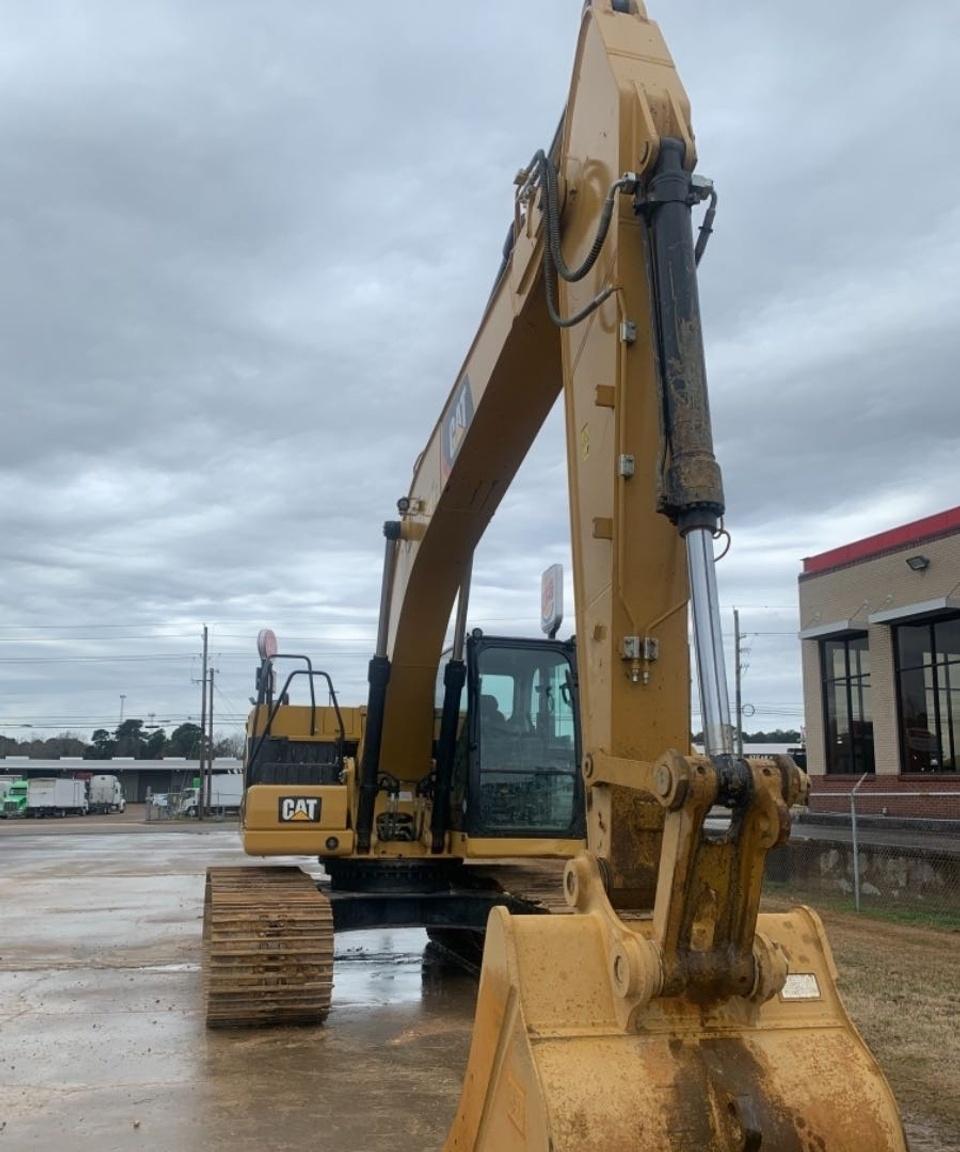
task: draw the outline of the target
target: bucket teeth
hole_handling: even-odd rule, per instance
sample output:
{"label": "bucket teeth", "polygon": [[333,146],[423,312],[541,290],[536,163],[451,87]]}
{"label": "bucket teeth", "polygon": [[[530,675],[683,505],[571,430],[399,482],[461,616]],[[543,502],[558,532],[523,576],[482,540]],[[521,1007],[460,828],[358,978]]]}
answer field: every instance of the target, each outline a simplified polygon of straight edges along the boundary
{"label": "bucket teeth", "polygon": [[331,906],[308,875],[296,867],[209,868],[206,877],[202,957],[204,1013],[208,1027],[260,1027],[284,1024],[320,1024],[330,1008],[333,980],[334,929]]}

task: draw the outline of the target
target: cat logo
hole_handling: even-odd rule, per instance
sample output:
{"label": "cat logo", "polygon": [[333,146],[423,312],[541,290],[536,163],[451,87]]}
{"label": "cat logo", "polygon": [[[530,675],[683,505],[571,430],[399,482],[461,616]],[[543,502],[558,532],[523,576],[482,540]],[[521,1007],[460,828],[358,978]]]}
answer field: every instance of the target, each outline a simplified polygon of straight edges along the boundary
{"label": "cat logo", "polygon": [[281,823],[294,822],[311,822],[316,823],[320,821],[321,805],[321,799],[317,797],[284,796],[279,799],[279,819]]}
{"label": "cat logo", "polygon": [[444,481],[448,478],[474,415],[474,407],[470,381],[468,376],[464,375],[454,389],[441,420],[441,476]]}

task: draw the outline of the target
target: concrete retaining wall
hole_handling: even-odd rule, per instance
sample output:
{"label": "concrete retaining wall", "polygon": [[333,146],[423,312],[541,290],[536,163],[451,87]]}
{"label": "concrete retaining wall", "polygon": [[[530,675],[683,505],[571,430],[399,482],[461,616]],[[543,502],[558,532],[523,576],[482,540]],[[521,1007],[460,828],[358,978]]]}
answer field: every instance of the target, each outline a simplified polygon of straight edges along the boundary
{"label": "concrete retaining wall", "polygon": [[[960,856],[924,848],[911,848],[883,845],[860,845],[858,856],[862,901],[894,901],[907,905],[913,902],[933,904],[942,909],[960,912]],[[854,893],[853,853],[851,845],[823,841],[797,840],[776,849],[768,856],[766,874],[770,882],[795,886],[798,890],[838,895]]]}

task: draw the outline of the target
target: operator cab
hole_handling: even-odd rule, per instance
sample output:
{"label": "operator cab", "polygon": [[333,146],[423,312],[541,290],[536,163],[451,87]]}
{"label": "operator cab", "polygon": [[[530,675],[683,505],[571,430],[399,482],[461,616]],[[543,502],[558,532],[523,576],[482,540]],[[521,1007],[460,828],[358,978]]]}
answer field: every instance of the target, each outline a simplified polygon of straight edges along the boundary
{"label": "operator cab", "polygon": [[[461,712],[453,764],[449,827],[473,837],[578,839],[584,837],[584,810],[577,700],[575,644],[571,641],[486,636],[478,628],[469,635],[466,646],[466,710]],[[445,652],[438,673],[438,705],[443,708],[445,670],[450,654]]]}
{"label": "operator cab", "polygon": [[357,788],[357,769],[370,738],[369,709],[341,706],[329,675],[303,655],[280,652],[271,632],[261,636],[256,698],[248,721],[242,823],[246,850],[252,854],[307,853],[322,857],[405,855],[427,856],[568,855],[585,839],[585,808],[580,749],[575,646],[573,641],[485,636],[478,628],[461,640],[459,660],[452,651],[441,656],[433,757],[420,779],[402,779],[381,768],[376,774],[370,813],[370,848],[357,844],[363,827],[362,788]]}

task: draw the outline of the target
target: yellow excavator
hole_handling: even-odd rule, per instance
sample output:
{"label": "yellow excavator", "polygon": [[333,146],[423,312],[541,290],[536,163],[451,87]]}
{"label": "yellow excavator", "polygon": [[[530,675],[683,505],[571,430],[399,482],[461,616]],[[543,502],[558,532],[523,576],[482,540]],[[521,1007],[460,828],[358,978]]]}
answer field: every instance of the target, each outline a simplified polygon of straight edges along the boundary
{"label": "yellow excavator", "polygon": [[[322,886],[297,867],[210,869],[204,917],[204,990],[209,1024],[321,1021],[331,1001],[334,929],[420,924],[441,941],[475,939],[484,945],[476,1018],[462,1098],[445,1147],[452,1150],[752,1150],[874,1152],[905,1149],[902,1125],[888,1083],[842,1007],[830,950],[818,917],[807,907],[776,914],[759,912],[765,854],[789,836],[790,809],[807,795],[807,778],[788,757],[742,760],[733,751],[714,566],[725,501],[712,443],[696,272],[713,220],[717,194],[698,174],[689,103],[658,28],[636,0],[592,0],[584,9],[569,95],[557,136],[517,174],[512,218],[500,268],[476,336],[386,536],[379,628],[366,708],[341,707],[329,677],[303,655],[281,653],[271,632],[261,634],[257,701],[249,721],[242,834],[248,854],[316,857],[328,878]],[[543,421],[561,394],[565,410],[577,640],[495,638],[466,628],[473,552]],[[690,754],[688,605],[694,641],[706,753]],[[568,861],[554,891],[532,880],[545,857]],[[727,827],[707,817],[719,807],[730,813]],[[705,214],[696,240],[692,216],[700,204]],[[441,651],[452,614],[453,647]],[[289,702],[297,682],[309,700]]]}

